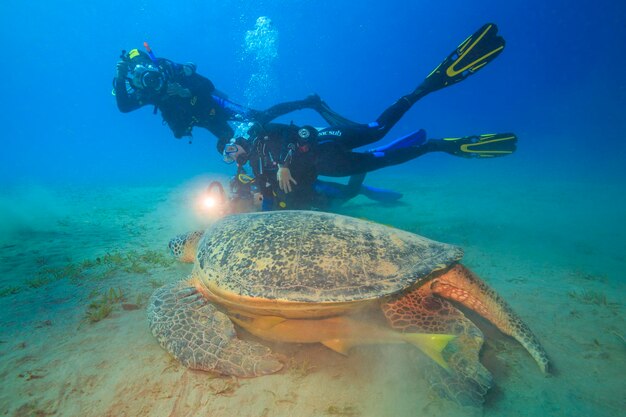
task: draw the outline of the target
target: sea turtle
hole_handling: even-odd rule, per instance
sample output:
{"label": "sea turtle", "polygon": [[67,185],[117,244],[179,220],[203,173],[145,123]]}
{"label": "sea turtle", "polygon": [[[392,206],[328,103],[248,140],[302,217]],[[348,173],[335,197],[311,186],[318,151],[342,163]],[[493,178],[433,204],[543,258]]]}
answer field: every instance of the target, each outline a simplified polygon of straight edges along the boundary
{"label": "sea turtle", "polygon": [[359,344],[411,342],[437,362],[433,384],[440,392],[461,403],[479,403],[491,385],[491,374],[479,363],[479,351],[483,342],[482,332],[448,300],[473,310],[519,341],[546,373],[550,361],[535,336],[499,295],[459,262],[463,254],[460,248],[377,223],[330,213],[307,211],[276,211],[233,215],[218,220],[205,231],[179,236],[169,243],[174,254],[189,261],[194,253],[194,268],[190,278],[158,288],[149,300],[148,315],[151,331],[162,346],[184,365],[190,368],[243,377],[255,377],[280,371],[284,364],[267,347],[253,340],[238,338],[235,324],[262,339],[286,342],[309,343],[319,342],[343,354]]}

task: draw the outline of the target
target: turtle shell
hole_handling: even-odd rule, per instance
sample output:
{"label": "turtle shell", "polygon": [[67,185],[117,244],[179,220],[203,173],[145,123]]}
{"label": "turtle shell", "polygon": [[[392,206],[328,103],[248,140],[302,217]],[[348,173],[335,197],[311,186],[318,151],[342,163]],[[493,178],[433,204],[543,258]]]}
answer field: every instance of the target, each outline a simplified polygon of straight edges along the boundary
{"label": "turtle shell", "polygon": [[445,268],[462,257],[463,251],[455,246],[438,242],[404,231],[368,221],[335,214],[310,211],[276,211],[270,212],[242,214],[225,217],[209,227],[199,244],[194,274],[207,287],[245,299],[259,299],[314,303],[339,303],[375,299],[401,291],[411,286],[435,271]]}

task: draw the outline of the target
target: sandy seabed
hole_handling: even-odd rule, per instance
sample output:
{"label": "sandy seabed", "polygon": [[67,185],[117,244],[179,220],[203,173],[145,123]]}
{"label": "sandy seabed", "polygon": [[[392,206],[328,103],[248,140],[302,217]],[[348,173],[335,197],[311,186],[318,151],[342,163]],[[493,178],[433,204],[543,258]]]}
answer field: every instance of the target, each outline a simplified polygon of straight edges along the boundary
{"label": "sandy seabed", "polygon": [[486,187],[479,181],[430,180],[410,185],[400,178],[376,174],[371,183],[405,191],[401,204],[385,206],[359,197],[337,210],[343,214],[365,218],[464,247],[465,263],[499,291],[538,336],[554,362],[555,375],[543,376],[530,356],[517,342],[480,323],[487,337],[481,359],[494,375],[495,385],[481,409],[461,407],[437,396],[429,387],[419,362],[409,346],[359,348],[346,358],[319,345],[272,346],[285,357],[287,367],[278,374],[252,379],[220,377],[187,369],[177,363],[158,344],[148,329],[145,307],[153,288],[187,276],[192,265],[174,263],[165,248],[170,236],[200,228],[209,221],[195,209],[194,199],[207,182],[203,178],[180,187],[48,188],[25,186],[0,193],[0,416],[239,416],[243,417],[324,416],[619,416],[626,408],[626,326],[624,321],[626,205],[621,187],[608,185],[525,183]]}

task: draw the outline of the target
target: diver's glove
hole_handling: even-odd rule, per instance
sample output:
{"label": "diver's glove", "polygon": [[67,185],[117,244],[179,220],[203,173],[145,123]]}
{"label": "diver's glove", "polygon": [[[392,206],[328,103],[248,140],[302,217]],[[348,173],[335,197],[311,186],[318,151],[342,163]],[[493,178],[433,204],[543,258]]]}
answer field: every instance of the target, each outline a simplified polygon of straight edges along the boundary
{"label": "diver's glove", "polygon": [[196,69],[197,67],[195,63],[191,62],[186,62],[188,63],[182,64],[182,66],[183,74],[188,77],[196,73]]}
{"label": "diver's glove", "polygon": [[167,93],[170,97],[171,96],[177,95],[181,97],[191,97],[191,93],[189,89],[185,88],[181,85],[178,83],[168,83],[167,88]]}
{"label": "diver's glove", "polygon": [[124,80],[126,77],[128,73],[128,64],[124,61],[120,60],[116,65],[116,74],[115,76],[117,80]]}
{"label": "diver's glove", "polygon": [[286,194],[292,191],[292,183],[297,186],[297,183],[292,176],[289,168],[284,166],[279,165],[279,168],[277,172],[277,179],[279,184],[279,188]]}

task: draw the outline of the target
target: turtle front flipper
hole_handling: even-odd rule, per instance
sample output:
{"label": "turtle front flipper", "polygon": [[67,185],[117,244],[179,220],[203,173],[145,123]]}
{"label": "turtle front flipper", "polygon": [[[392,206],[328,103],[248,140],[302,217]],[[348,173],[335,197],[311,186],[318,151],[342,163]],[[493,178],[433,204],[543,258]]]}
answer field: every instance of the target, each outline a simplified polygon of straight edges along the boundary
{"label": "turtle front flipper", "polygon": [[195,259],[199,242],[204,235],[204,231],[195,231],[192,232],[176,236],[169,241],[168,246],[173,255],[181,262],[192,263]]}
{"label": "turtle front flipper", "polygon": [[282,369],[283,365],[271,352],[268,348],[258,343],[238,339],[233,324],[227,316],[219,311],[199,294],[196,289],[185,282],[181,282],[167,285],[155,291],[149,300],[148,315],[150,329],[162,347],[170,353],[185,366],[194,369],[241,377],[253,377],[274,373]]}
{"label": "turtle front flipper", "polygon": [[455,301],[472,310],[491,322],[502,332],[513,337],[522,344],[535,360],[544,373],[549,373],[549,360],[546,352],[530,329],[513,311],[503,298],[467,268],[461,264],[457,264],[449,270],[432,281],[430,287],[433,293],[445,298]]}
{"label": "turtle front flipper", "polygon": [[481,331],[448,301],[433,295],[428,284],[392,299],[382,305],[382,309],[391,327],[403,333],[425,333],[454,334],[458,336],[441,352],[443,358],[447,363],[447,370],[431,362],[426,362],[428,367],[426,375],[432,388],[441,395],[463,406],[478,406],[483,403],[485,395],[492,385],[492,376],[479,360],[479,354],[484,339]]}

